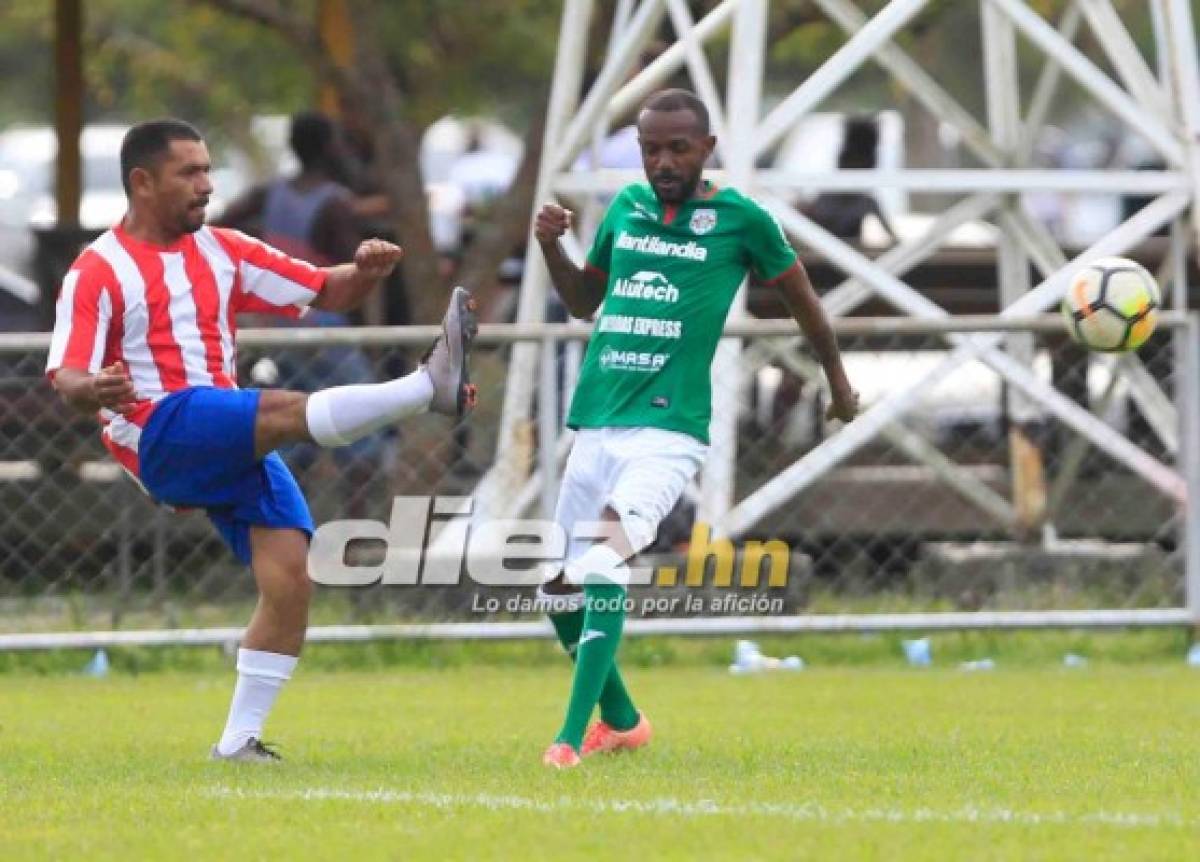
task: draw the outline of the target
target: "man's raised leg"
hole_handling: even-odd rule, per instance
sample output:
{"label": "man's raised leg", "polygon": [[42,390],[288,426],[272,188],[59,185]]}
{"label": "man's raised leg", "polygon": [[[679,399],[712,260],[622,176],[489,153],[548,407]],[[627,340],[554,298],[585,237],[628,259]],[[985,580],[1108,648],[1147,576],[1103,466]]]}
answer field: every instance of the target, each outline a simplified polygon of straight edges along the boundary
{"label": "man's raised leg", "polygon": [[457,286],[452,293],[449,307],[442,322],[442,333],[417,370],[402,378],[375,384],[359,384],[334,387],[310,394],[290,391],[264,390],[260,398],[255,430],[255,449],[259,458],[285,445],[300,442],[314,442],[326,447],[344,446],[399,420],[426,410],[461,417],[474,405],[475,390],[469,380],[468,359],[471,343],[477,331],[475,301],[465,289]]}

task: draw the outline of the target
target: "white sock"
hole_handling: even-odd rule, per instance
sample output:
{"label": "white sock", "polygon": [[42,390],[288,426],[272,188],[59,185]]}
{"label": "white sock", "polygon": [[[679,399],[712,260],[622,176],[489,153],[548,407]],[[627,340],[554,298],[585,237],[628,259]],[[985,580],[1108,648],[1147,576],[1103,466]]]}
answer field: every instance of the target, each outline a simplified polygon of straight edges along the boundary
{"label": "white sock", "polygon": [[611,584],[627,588],[631,575],[630,570],[621,556],[607,545],[598,544],[591,547],[575,560],[567,564],[564,571],[566,580],[570,583],[578,585],[604,585]]}
{"label": "white sock", "polygon": [[310,395],[306,405],[306,420],[309,431],[316,442],[323,446],[334,447],[347,445],[393,422],[426,409],[431,401],[434,391],[432,380],[425,368],[419,368],[407,376],[384,383],[349,385],[321,390]]}
{"label": "white sock", "polygon": [[226,726],[218,746],[218,753],[229,756],[252,738],[260,739],[264,723],[284,682],[289,679],[298,661],[298,657],[262,651],[239,649],[237,663],[238,677]]}

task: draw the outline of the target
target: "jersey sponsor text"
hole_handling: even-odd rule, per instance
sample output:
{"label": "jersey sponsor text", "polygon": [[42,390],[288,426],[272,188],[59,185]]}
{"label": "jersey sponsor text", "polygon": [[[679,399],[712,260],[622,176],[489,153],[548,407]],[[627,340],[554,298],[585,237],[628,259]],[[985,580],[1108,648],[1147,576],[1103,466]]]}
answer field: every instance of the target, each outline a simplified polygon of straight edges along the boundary
{"label": "jersey sponsor text", "polygon": [[708,249],[692,240],[682,243],[666,241],[657,236],[635,236],[622,230],[615,242],[615,248],[663,257],[674,257],[703,262],[707,260]]}
{"label": "jersey sponsor text", "polygon": [[643,372],[657,372],[664,367],[668,358],[668,354],[621,350],[610,347],[606,347],[601,353],[599,363],[601,369],[607,370]]}
{"label": "jersey sponsor text", "polygon": [[652,271],[641,271],[628,278],[617,278],[613,284],[612,295],[617,297],[667,303],[676,303],[679,298],[679,290],[660,273]]}
{"label": "jersey sponsor text", "polygon": [[616,333],[646,336],[671,339],[679,339],[682,334],[682,322],[677,320],[670,320],[622,315],[602,315],[598,324],[598,331],[604,333]]}

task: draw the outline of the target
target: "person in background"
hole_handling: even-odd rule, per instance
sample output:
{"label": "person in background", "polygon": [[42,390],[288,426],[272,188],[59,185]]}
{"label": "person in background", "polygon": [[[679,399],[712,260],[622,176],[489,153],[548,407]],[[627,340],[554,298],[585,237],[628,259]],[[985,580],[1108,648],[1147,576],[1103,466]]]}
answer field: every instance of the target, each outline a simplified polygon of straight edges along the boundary
{"label": "person in background", "polygon": [[[216,223],[248,232],[292,257],[323,267],[351,258],[362,234],[352,206],[354,195],[345,183],[349,175],[348,155],[337,125],[321,112],[309,111],[296,114],[291,121],[289,144],[300,165],[299,173],[257,186],[231,203]],[[334,386],[374,383],[376,376],[368,355],[353,346],[331,346],[317,350],[283,351],[255,366],[257,382],[308,391]],[[374,434],[331,454],[338,471],[347,481],[344,490],[351,512],[361,508],[361,496],[369,491],[369,483],[385,455],[384,437]],[[345,313],[313,309],[301,320],[284,322],[253,319],[253,324],[334,327],[350,326],[356,321]],[[315,468],[320,456],[319,447],[301,444],[284,453],[289,464],[303,474]]]}
{"label": "person in background", "polygon": [[352,193],[345,183],[347,168],[340,135],[334,122],[320,112],[301,112],[292,118],[289,136],[289,145],[300,164],[300,171],[292,177],[281,177],[255,187],[231,203],[217,221],[223,226],[232,227],[257,236],[289,255],[320,266],[344,259],[353,252],[359,240],[359,230],[351,205]]}
{"label": "person in background", "polygon": [[[893,243],[898,241],[896,233],[873,195],[859,192],[843,193],[823,193],[804,209],[804,214],[837,237],[857,242],[861,240],[863,224],[867,217],[873,215],[878,219]],[[839,170],[867,170],[876,168],[879,133],[875,120],[867,116],[847,119],[838,164]]]}

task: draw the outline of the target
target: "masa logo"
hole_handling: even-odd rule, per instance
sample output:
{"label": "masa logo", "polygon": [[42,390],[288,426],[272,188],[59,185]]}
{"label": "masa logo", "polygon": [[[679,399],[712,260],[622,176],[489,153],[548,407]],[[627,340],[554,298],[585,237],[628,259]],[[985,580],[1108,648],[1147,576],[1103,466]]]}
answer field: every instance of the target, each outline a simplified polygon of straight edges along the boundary
{"label": "masa logo", "polygon": [[604,370],[647,372],[657,372],[664,367],[668,358],[666,354],[616,349],[607,345],[602,351],[599,360],[600,367]]}
{"label": "masa logo", "polygon": [[702,208],[696,210],[692,215],[689,225],[693,233],[698,235],[702,235],[707,233],[714,229],[717,223],[717,214],[715,210],[710,208]]}

